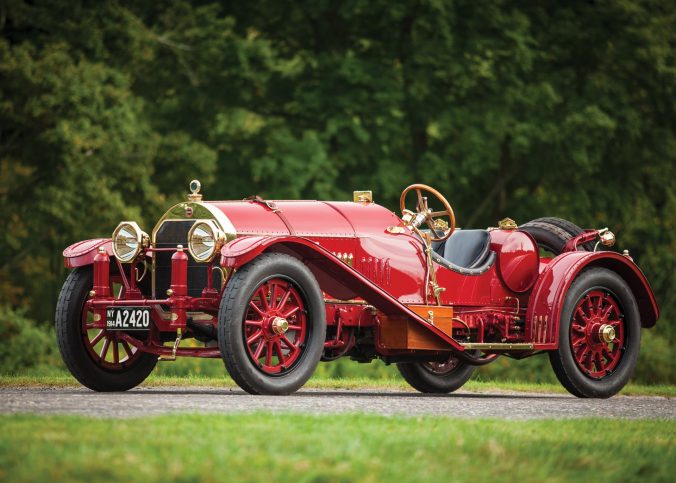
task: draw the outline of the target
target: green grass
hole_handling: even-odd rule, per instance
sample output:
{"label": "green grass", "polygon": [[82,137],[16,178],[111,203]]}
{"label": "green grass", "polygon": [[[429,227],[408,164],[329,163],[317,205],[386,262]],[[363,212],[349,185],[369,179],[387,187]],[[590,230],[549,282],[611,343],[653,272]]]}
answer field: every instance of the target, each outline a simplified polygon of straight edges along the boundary
{"label": "green grass", "polygon": [[[380,389],[404,391],[414,391],[402,378],[386,378],[378,379],[358,377],[335,378],[321,377],[313,377],[304,387],[314,389],[327,389],[364,390]],[[463,391],[480,392],[496,391],[509,392],[566,393],[565,389],[559,384],[496,380],[470,380],[462,389]],[[63,371],[52,375],[0,375],[0,387],[76,387],[80,385],[73,377]],[[198,376],[194,375],[180,376],[170,376],[153,374],[141,385],[147,387],[188,386],[223,387],[236,387],[235,383],[228,377]],[[625,395],[638,395],[676,397],[676,386],[670,385],[646,385],[630,384],[624,388],[620,394]]]}
{"label": "green grass", "polygon": [[183,415],[121,420],[63,416],[0,416],[0,481],[290,481],[533,481],[671,481],[676,470],[676,457],[673,440],[676,429],[675,421],[610,421],[601,419],[528,421],[464,420],[436,417],[411,418],[364,415],[334,415],[326,417],[291,414],[258,414],[243,415]]}

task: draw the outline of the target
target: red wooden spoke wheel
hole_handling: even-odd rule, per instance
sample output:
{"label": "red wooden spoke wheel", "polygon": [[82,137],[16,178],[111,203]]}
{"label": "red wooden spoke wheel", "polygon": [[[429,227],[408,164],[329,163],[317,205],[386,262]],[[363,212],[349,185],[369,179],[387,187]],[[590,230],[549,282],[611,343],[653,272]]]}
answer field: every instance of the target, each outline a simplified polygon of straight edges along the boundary
{"label": "red wooden spoke wheel", "polygon": [[624,317],[619,304],[615,297],[610,292],[596,289],[588,292],[581,298],[574,309],[570,326],[570,343],[575,361],[580,369],[589,377],[595,379],[600,379],[612,373],[618,364],[623,355],[625,338]]}
{"label": "red wooden spoke wheel", "polygon": [[244,336],[249,356],[257,367],[266,374],[273,375],[282,373],[292,368],[299,358],[305,346],[307,334],[307,314],[303,300],[299,292],[290,281],[280,278],[274,278],[263,282],[255,291],[249,302],[244,323]]}
{"label": "red wooden spoke wheel", "polygon": [[455,357],[452,357],[447,360],[439,362],[427,362],[422,364],[422,367],[433,374],[438,375],[442,375],[450,373],[458,367],[460,363],[459,359]]}
{"label": "red wooden spoke wheel", "polygon": [[[134,349],[117,337],[117,333],[105,330],[105,321],[95,321],[94,314],[85,307],[93,284],[93,272],[91,266],[74,268],[65,281],[60,294],[55,316],[56,338],[64,363],[74,377],[85,386],[96,391],[122,391],[130,389],[141,383],[151,373],[157,362],[157,356]],[[118,274],[112,273],[111,278],[111,291],[122,280]],[[124,290],[120,289],[117,295],[118,299],[124,296]]]}
{"label": "red wooden spoke wheel", "polygon": [[448,359],[440,361],[398,363],[397,368],[404,379],[413,387],[419,391],[425,393],[449,393],[458,389],[472,377],[475,367],[465,363],[451,354]]}
{"label": "red wooden spoke wheel", "polygon": [[631,289],[622,277],[615,272],[602,267],[592,267],[581,272],[575,279],[568,290],[562,310],[559,329],[559,348],[548,352],[552,367],[558,379],[567,390],[577,397],[607,398],[619,392],[629,380],[635,367],[640,346],[641,326],[639,309]]}
{"label": "red wooden spoke wheel", "polygon": [[[94,323],[94,313],[85,307],[82,311],[81,322],[81,329],[84,345],[93,362],[102,368],[109,371],[123,371],[133,365],[141,353],[137,348],[118,337],[118,333],[101,328],[101,323]],[[112,294],[116,285],[120,285],[116,299],[120,299],[124,297],[125,290],[120,276],[111,276],[110,289]]]}
{"label": "red wooden spoke wheel", "polygon": [[326,336],[325,306],[322,292],[310,269],[299,260],[289,255],[280,253],[265,253],[235,272],[230,279],[222,296],[218,317],[218,344],[225,365],[230,375],[241,388],[252,394],[282,395],[292,393],[301,387],[312,375],[323,353]]}

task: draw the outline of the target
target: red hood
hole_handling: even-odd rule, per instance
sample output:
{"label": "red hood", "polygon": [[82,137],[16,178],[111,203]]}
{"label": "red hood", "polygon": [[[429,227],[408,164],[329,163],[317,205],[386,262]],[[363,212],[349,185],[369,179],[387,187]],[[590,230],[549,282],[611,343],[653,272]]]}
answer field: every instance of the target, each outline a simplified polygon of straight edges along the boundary
{"label": "red hood", "polygon": [[388,226],[401,224],[399,218],[389,210],[374,203],[307,201],[270,201],[266,204],[254,201],[213,201],[203,203],[223,213],[231,223],[237,235],[286,235],[291,233],[287,225],[292,228],[296,236],[311,237],[348,237],[383,234]]}

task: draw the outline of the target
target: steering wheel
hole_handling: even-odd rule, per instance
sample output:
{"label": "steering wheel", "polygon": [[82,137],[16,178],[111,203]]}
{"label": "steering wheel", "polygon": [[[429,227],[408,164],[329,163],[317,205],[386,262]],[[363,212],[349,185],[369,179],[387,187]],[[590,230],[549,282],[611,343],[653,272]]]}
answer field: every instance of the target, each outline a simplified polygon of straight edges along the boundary
{"label": "steering wheel", "polygon": [[[455,229],[455,218],[454,213],[448,201],[438,191],[431,187],[423,184],[413,184],[404,189],[400,198],[400,208],[405,222],[409,223],[416,228],[420,227],[425,222],[431,231],[431,240],[437,242],[443,241],[449,238]],[[406,197],[412,190],[416,191],[417,196],[416,211],[407,210],[405,205]],[[423,192],[431,194],[442,204],[444,209],[440,211],[434,211],[429,207],[427,196],[423,196]],[[446,229],[446,222],[441,219],[436,219],[444,216],[448,216],[450,220],[450,224]],[[439,236],[439,229],[443,235]]]}

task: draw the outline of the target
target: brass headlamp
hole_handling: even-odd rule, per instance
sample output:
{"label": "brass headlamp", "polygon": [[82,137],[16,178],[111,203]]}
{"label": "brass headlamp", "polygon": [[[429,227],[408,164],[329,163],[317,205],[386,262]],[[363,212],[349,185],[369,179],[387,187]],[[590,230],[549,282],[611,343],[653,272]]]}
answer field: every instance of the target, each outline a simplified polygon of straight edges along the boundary
{"label": "brass headlamp", "polygon": [[195,261],[202,262],[208,262],[212,260],[225,241],[225,236],[212,220],[203,220],[195,223],[190,230],[188,234],[188,248],[191,255]]}
{"label": "brass headlamp", "polygon": [[112,235],[112,249],[115,256],[121,263],[130,263],[134,261],[144,247],[148,247],[149,237],[145,232],[141,230],[137,223],[130,221],[123,221],[117,226]]}

